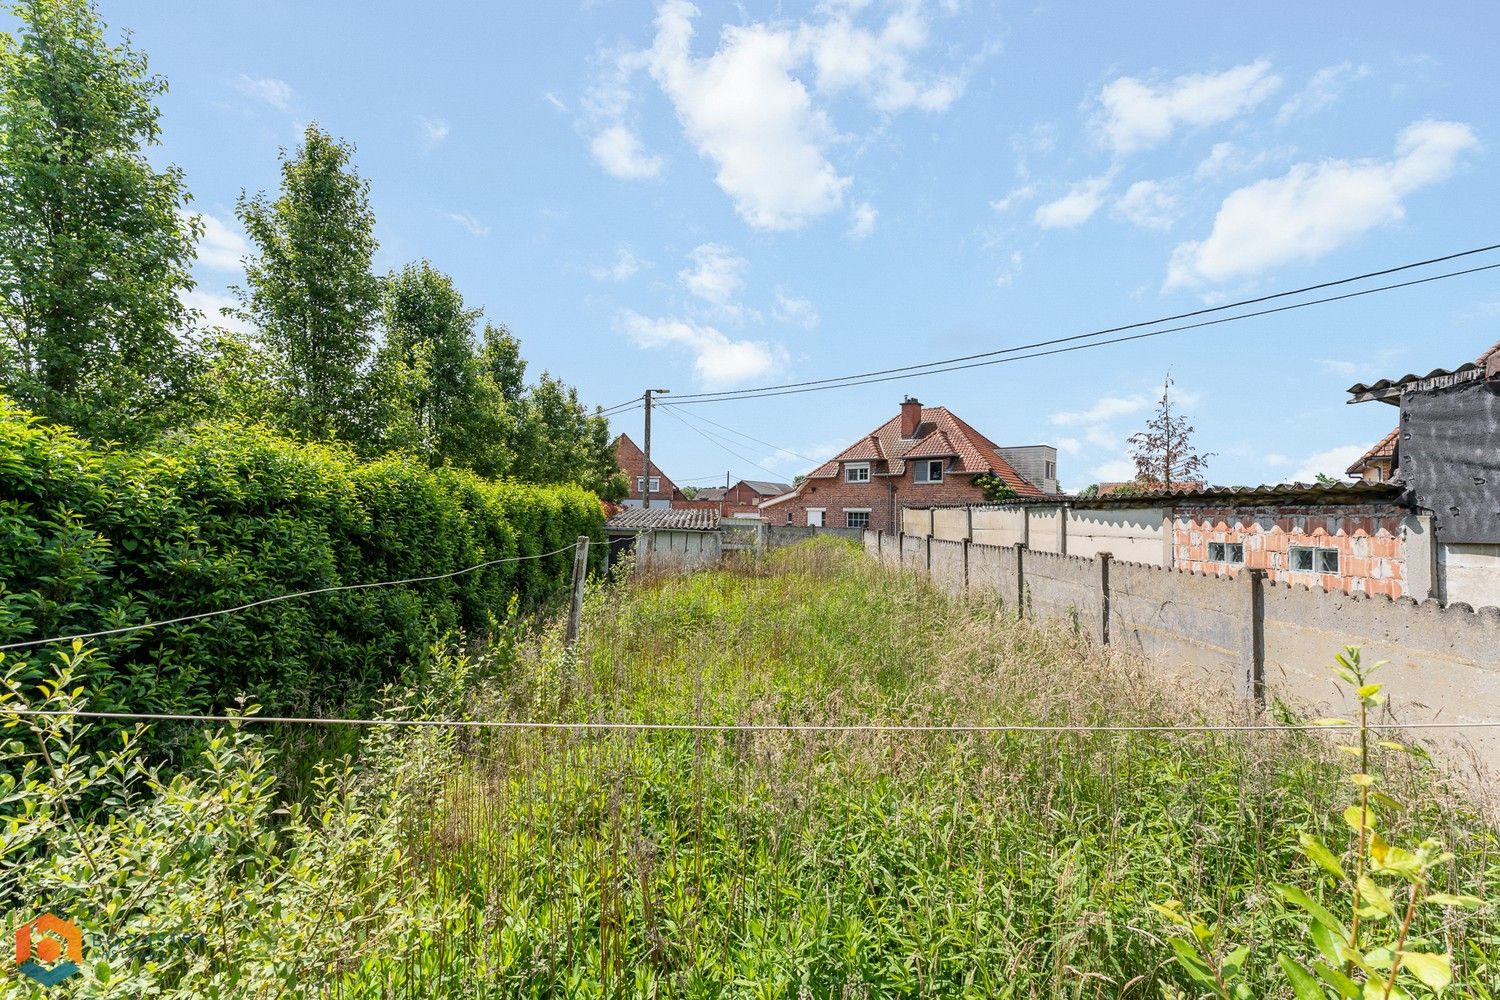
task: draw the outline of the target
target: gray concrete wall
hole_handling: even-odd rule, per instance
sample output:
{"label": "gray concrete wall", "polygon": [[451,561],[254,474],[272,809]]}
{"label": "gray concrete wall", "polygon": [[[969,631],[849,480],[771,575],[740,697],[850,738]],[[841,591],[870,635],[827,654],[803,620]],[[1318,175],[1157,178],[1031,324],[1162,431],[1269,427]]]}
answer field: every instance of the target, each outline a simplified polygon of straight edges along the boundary
{"label": "gray concrete wall", "polygon": [[1024,555],[1024,578],[1026,606],[1032,616],[1046,618],[1064,618],[1074,621],[1083,634],[1102,640],[1099,624],[1102,620],[1102,593],[1100,564],[1098,560],[1028,550]]}
{"label": "gray concrete wall", "polygon": [[1007,547],[1026,542],[1026,512],[1022,507],[973,509],[973,541],[984,544]]}
{"label": "gray concrete wall", "polygon": [[916,536],[903,534],[900,539],[901,564],[904,569],[921,573],[925,575],[927,571],[927,546],[929,539],[924,536]]}
{"label": "gray concrete wall", "polygon": [[901,533],[918,536],[927,536],[932,534],[933,526],[933,510],[929,508],[902,508],[901,521]]}
{"label": "gray concrete wall", "polygon": [[940,539],[951,540],[969,540],[969,508],[943,508],[931,510],[933,536]]}
{"label": "gray concrete wall", "polygon": [[1467,544],[1442,544],[1437,546],[1438,577],[1442,582],[1439,597],[1447,604],[1463,602],[1473,608],[1486,607],[1500,607],[1500,545],[1471,543]]}
{"label": "gray concrete wall", "polygon": [[972,543],[969,547],[968,579],[970,592],[992,594],[1007,608],[1017,608],[1019,601],[1018,554],[1015,546],[1003,547]]}
{"label": "gray concrete wall", "polygon": [[934,583],[947,592],[955,596],[962,595],[966,589],[966,545],[961,541],[934,538],[930,542],[930,576]]}
{"label": "gray concrete wall", "polygon": [[[1346,692],[1340,692],[1329,666],[1347,643],[1360,646],[1365,664],[1389,660],[1374,679],[1387,685],[1396,721],[1461,723],[1493,720],[1500,716],[1500,610],[1489,606],[1476,613],[1465,607],[1443,607],[1436,599],[1422,602],[1310,590],[1296,585],[1267,584],[1264,590],[1266,679],[1270,693],[1312,706],[1319,715],[1345,717],[1357,710]],[[1465,731],[1434,731],[1444,742],[1470,744],[1491,767],[1500,768],[1500,731],[1478,729]]]}
{"label": "gray concrete wall", "polygon": [[1037,552],[1056,553],[1066,553],[1066,509],[1061,507],[1026,507],[1025,511],[1028,519],[1027,528],[1027,543],[1029,548]]}
{"label": "gray concrete wall", "polygon": [[1167,565],[1171,549],[1167,510],[1159,508],[1140,509],[1086,510],[1068,509],[1066,527],[1068,555],[1091,556],[1109,552],[1114,559],[1160,566]]}
{"label": "gray concrete wall", "polygon": [[1245,649],[1251,640],[1250,598],[1247,585],[1226,576],[1198,574],[1127,561],[1110,565],[1111,641],[1137,651],[1175,675],[1192,677],[1228,692],[1237,691],[1236,682]]}
{"label": "gray concrete wall", "polygon": [[[1386,684],[1397,712],[1390,721],[1463,723],[1500,719],[1500,610],[1489,606],[1475,613],[1467,607],[1312,590],[1263,580],[1263,571],[1244,571],[1233,577],[1201,574],[1134,562],[1046,553],[1028,549],[886,534],[867,540],[884,564],[927,575],[949,592],[991,595],[1008,608],[1022,603],[1032,617],[1069,619],[1085,635],[1141,653],[1159,669],[1248,702],[1263,686],[1266,699],[1284,699],[1306,717],[1347,716],[1351,707],[1327,668],[1345,645],[1359,645],[1367,662],[1390,660],[1377,679]],[[1415,735],[1447,749],[1453,759],[1500,772],[1500,730],[1418,731]]]}
{"label": "gray concrete wall", "polygon": [[760,543],[764,548],[772,549],[793,544],[815,537],[827,536],[847,539],[851,541],[861,542],[865,535],[865,529],[841,527],[814,527],[762,524],[760,531]]}
{"label": "gray concrete wall", "polygon": [[637,538],[639,547],[641,538],[645,539],[649,554],[646,562],[651,570],[690,569],[718,562],[721,556],[721,535],[715,531],[683,531],[658,529],[641,533]]}

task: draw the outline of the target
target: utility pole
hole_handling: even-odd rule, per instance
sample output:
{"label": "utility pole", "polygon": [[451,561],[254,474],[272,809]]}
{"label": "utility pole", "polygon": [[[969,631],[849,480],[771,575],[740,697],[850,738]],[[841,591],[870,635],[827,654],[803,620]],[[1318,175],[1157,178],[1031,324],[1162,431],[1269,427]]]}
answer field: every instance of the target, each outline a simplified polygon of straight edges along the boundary
{"label": "utility pole", "polygon": [[652,491],[650,474],[651,466],[651,413],[653,398],[653,394],[660,395],[670,394],[670,389],[647,389],[644,393],[644,438],[643,505],[643,509],[649,509]]}

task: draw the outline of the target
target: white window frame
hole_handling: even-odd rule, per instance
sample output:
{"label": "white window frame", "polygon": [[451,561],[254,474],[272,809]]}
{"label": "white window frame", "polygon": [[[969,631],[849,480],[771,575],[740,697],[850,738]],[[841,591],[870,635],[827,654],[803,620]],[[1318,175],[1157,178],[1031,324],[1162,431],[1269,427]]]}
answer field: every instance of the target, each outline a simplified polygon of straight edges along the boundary
{"label": "white window frame", "polygon": [[[944,480],[947,463],[945,459],[925,459],[916,459],[917,465],[913,472],[913,483],[918,484],[941,484]],[[931,478],[933,466],[937,467],[938,475],[937,479]],[[926,478],[918,478],[918,472],[926,469]]]}
{"label": "white window frame", "polygon": [[[807,526],[815,526],[820,527],[825,526],[826,516],[826,508],[806,508],[806,514]],[[813,515],[817,514],[817,523],[813,524]]]}
{"label": "white window frame", "polygon": [[[661,477],[655,476],[651,478],[650,492],[654,493],[661,492]],[[639,475],[636,479],[636,492],[645,494],[645,478]]]}
{"label": "white window frame", "polygon": [[[871,479],[871,467],[869,462],[855,462],[845,464],[845,483],[858,484],[868,483]],[[856,473],[862,474],[856,477]]]}
{"label": "white window frame", "polygon": [[[1288,560],[1290,572],[1310,573],[1318,575],[1341,575],[1341,555],[1339,550],[1335,548],[1306,545],[1291,545],[1289,549]],[[1310,568],[1297,568],[1296,563],[1296,556],[1303,552],[1308,553],[1309,564]],[[1332,568],[1325,567],[1331,556]]]}
{"label": "white window frame", "polygon": [[[872,508],[844,508],[843,512],[845,515],[845,526],[852,528],[856,527],[861,528],[868,528],[870,516],[872,512]],[[849,523],[849,515],[862,514],[866,517],[864,525],[854,525]]]}
{"label": "white window frame", "polygon": [[[1226,541],[1210,541],[1208,545],[1208,561],[1231,566],[1244,566],[1244,547],[1243,542]],[[1217,558],[1214,552],[1215,546],[1220,546],[1221,550]]]}

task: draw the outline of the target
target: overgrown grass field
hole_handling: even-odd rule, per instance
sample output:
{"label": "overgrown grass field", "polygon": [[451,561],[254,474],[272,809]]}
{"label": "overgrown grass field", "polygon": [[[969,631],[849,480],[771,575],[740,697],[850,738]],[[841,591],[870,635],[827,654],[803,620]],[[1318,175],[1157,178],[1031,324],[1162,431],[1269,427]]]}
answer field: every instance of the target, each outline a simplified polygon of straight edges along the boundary
{"label": "overgrown grass field", "polygon": [[[146,961],[132,950],[56,989],[61,996],[615,997],[891,997],[1118,998],[1204,995],[1171,960],[1166,923],[1149,905],[1175,899],[1218,920],[1223,938],[1250,945],[1246,967],[1266,998],[1293,996],[1274,971],[1276,954],[1306,923],[1271,888],[1284,882],[1325,898],[1334,888],[1297,848],[1299,830],[1347,845],[1348,762],[1321,734],[912,732],[760,730],[374,729],[346,765],[324,767],[313,796],[279,814],[271,745],[249,724],[218,735],[199,769],[166,779],[121,756],[92,776],[64,722],[36,720],[52,762],[26,755],[31,797],[51,792],[50,807],[8,802],[7,855],[41,859],[0,869],[7,906],[71,915],[95,944],[188,932],[201,936]],[[1190,724],[1226,720],[1223,700],[1054,628],[1018,622],[995,604],[955,603],[918,580],[886,575],[847,545],[825,541],[711,572],[610,584],[590,594],[581,646],[565,654],[555,628],[502,635],[479,651],[441,658],[437,686],[392,701],[392,717],[757,726]],[[1408,807],[1385,820],[1388,838],[1440,837],[1456,855],[1438,875],[1444,891],[1500,898],[1496,836],[1463,790],[1409,755],[1387,754],[1382,786]],[[1494,908],[1441,911],[1413,932],[1452,948],[1456,974],[1447,996],[1492,1000],[1500,977],[1500,922]]]}

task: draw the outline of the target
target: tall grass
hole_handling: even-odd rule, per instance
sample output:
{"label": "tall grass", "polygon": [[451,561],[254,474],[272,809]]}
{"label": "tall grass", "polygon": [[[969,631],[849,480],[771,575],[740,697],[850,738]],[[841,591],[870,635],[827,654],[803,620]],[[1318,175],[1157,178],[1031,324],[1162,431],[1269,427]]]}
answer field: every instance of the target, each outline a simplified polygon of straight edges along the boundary
{"label": "tall grass", "polygon": [[[403,997],[918,997],[1114,998],[1194,995],[1166,950],[1149,904],[1175,896],[1202,913],[1221,914],[1225,938],[1246,943],[1271,999],[1276,945],[1300,920],[1275,899],[1273,882],[1320,890],[1312,868],[1295,849],[1300,828],[1337,843],[1338,761],[1321,737],[1295,734],[953,733],[490,730],[419,732],[374,731],[348,769],[327,770],[316,795],[263,847],[243,848],[251,864],[214,868],[207,885],[141,893],[124,912],[117,883],[98,877],[62,834],[47,865],[11,874],[14,905],[96,915],[117,899],[111,918],[168,932],[197,919],[219,930],[151,972],[148,995]],[[1149,666],[1087,645],[1069,630],[1020,623],[991,603],[954,603],[918,580],[883,574],[848,546],[820,542],[698,575],[619,582],[590,594],[580,647],[565,653],[555,628],[514,637],[475,657],[448,657],[441,686],[409,697],[392,712],[512,720],[741,724],[1172,724],[1245,717],[1208,691],[1163,681]],[[1495,898],[1500,880],[1494,833],[1439,772],[1400,758],[1385,786],[1415,805],[1396,825],[1443,837],[1455,851],[1441,888]],[[1450,915],[1421,932],[1450,940],[1459,966],[1451,996],[1492,1000],[1500,973],[1500,920],[1488,910]],[[274,796],[274,789],[235,777],[264,750],[246,726],[226,736],[210,766],[176,797]],[[191,816],[151,841],[158,854],[202,833]],[[125,855],[100,816],[93,857]],[[95,978],[73,995],[115,995]],[[116,868],[142,864],[140,847]]]}

